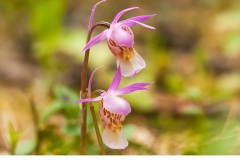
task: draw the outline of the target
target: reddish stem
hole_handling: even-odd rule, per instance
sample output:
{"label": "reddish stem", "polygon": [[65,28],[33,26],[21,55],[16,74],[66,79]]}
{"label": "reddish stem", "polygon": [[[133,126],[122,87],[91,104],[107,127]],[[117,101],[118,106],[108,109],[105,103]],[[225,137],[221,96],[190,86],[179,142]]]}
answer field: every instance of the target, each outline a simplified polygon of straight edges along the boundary
{"label": "reddish stem", "polygon": [[[85,102],[83,102],[81,106],[80,105],[82,113],[81,116],[81,128],[80,145],[80,153],[81,155],[85,155],[86,153],[86,130],[87,112],[87,106]],[[87,74],[88,64],[90,49],[87,49],[85,53],[84,60],[82,68],[81,77],[81,84],[80,99],[84,99],[87,98]],[[111,27],[109,26],[111,25],[107,22],[102,21],[97,23],[91,28],[91,29],[88,34],[87,39],[87,43],[90,41],[92,32],[97,26],[103,26],[107,28]],[[92,116],[94,116],[93,114]]]}

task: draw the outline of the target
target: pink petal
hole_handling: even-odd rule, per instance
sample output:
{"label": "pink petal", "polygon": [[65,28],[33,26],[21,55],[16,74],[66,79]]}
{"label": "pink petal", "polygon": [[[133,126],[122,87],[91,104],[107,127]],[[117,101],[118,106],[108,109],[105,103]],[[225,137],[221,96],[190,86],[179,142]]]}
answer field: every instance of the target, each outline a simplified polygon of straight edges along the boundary
{"label": "pink petal", "polygon": [[141,83],[136,83],[125,87],[118,90],[114,92],[114,95],[121,95],[126,94],[139,90],[148,90],[150,89],[144,87],[146,86],[153,83],[154,82],[143,82]]}
{"label": "pink petal", "polygon": [[99,5],[101,3],[106,1],[107,0],[103,0],[94,5],[94,6],[92,10],[89,22],[88,29],[88,33],[90,31],[92,27],[92,23],[95,12],[95,10],[98,4]]}
{"label": "pink petal", "polygon": [[103,100],[103,106],[109,111],[115,114],[120,114],[124,116],[128,115],[131,111],[131,108],[128,102],[124,99],[116,96],[108,95],[109,96],[105,96]]}
{"label": "pink petal", "polygon": [[[128,86],[126,87],[131,87],[129,86],[134,87],[144,87],[150,84],[153,84],[155,82],[138,82],[140,83],[135,83]],[[125,86],[124,88],[126,88]],[[122,87],[122,89],[123,89],[123,88]]]}
{"label": "pink petal", "polygon": [[111,35],[113,28],[114,27],[110,27],[108,30],[108,32],[106,34],[106,38],[109,42],[109,39]]}
{"label": "pink petal", "polygon": [[137,24],[142,25],[144,27],[151,29],[156,29],[153,27],[140,22],[132,20],[128,20],[130,21]]}
{"label": "pink petal", "polygon": [[104,66],[101,66],[99,67],[93,71],[90,77],[88,85],[88,92],[90,96],[91,88],[92,80],[95,72]]}
{"label": "pink petal", "polygon": [[104,96],[98,96],[100,97],[93,98],[89,98],[77,100],[77,102],[89,102],[98,101],[104,98],[102,97]]}
{"label": "pink petal", "polygon": [[117,60],[117,65],[120,65],[121,69],[121,74],[125,77],[131,77],[138,73],[139,72],[144,68],[146,67],[146,64],[143,58],[134,50],[134,56],[129,62]]}
{"label": "pink petal", "polygon": [[105,128],[103,133],[102,136],[103,143],[110,148],[115,149],[124,149],[128,146],[128,142],[124,136],[121,130],[119,133],[119,134],[112,132],[110,129],[106,128]]}
{"label": "pink petal", "polygon": [[115,75],[110,86],[108,90],[108,92],[110,92],[114,90],[116,90],[116,87],[117,89],[119,85],[121,80],[121,76],[120,67],[118,67]]}
{"label": "pink petal", "polygon": [[106,30],[104,31],[90,40],[87,44],[83,49],[81,52],[81,53],[85,52],[85,51],[93,46],[106,38],[106,34],[108,30]]}
{"label": "pink petal", "polygon": [[111,27],[116,24],[119,19],[125,12],[135,9],[139,9],[139,7],[131,7],[133,8],[129,8],[122,11],[117,14],[111,24]]}
{"label": "pink petal", "polygon": [[120,24],[126,25],[130,27],[131,27],[137,24],[138,23],[136,23],[132,21],[143,22],[156,15],[157,14],[153,14],[151,15],[146,15],[133,17],[126,20],[124,20],[117,23]]}

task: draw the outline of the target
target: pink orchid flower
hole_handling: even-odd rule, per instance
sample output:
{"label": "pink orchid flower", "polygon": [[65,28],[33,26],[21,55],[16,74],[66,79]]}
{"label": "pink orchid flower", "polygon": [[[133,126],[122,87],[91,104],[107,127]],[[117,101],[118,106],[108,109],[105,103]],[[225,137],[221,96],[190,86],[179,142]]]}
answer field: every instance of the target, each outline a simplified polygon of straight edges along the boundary
{"label": "pink orchid flower", "polygon": [[[101,123],[104,128],[104,131],[102,137],[104,144],[110,148],[115,149],[124,149],[128,146],[128,142],[121,131],[122,129],[123,122],[125,118],[131,111],[131,109],[129,103],[124,99],[120,97],[119,96],[133,92],[139,90],[147,90],[149,89],[144,87],[146,86],[153,83],[154,82],[147,82],[135,83],[131,85],[124,87],[120,89],[117,89],[120,83],[121,78],[120,67],[118,67],[117,71],[110,86],[108,90],[101,93],[98,97],[94,98],[90,98],[77,100],[79,102],[87,102],[100,101],[100,107],[99,111],[100,119]],[[94,73],[99,69],[102,67],[98,67],[100,68],[95,69],[92,74],[89,80],[88,90],[90,94],[91,89],[91,85]]]}
{"label": "pink orchid flower", "polygon": [[[117,22],[122,15],[126,12],[135,9],[139,9],[139,7],[132,7],[134,8],[129,8],[122,11],[117,14],[110,25],[110,28],[105,30],[101,33],[90,40],[81,52],[81,53],[85,51],[106,38],[108,46],[113,54],[117,59],[117,66],[121,65],[121,72],[124,77],[129,77],[133,76],[144,68],[145,68],[146,64],[143,58],[137,53],[133,47],[134,41],[134,35],[131,29],[134,25],[138,24],[150,29],[155,29],[154,27],[141,23],[142,22],[154,16],[155,16],[155,14],[149,15],[145,15],[133,17],[123,21]],[[99,2],[93,7],[90,19],[88,28],[89,32],[91,28],[94,15],[97,5],[105,1],[106,0],[103,0]]]}

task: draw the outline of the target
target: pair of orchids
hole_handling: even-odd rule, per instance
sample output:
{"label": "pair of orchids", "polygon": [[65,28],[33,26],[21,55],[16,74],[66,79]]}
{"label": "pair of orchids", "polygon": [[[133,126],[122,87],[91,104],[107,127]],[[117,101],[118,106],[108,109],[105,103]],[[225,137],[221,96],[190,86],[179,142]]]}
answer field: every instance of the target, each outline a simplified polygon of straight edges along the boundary
{"label": "pair of orchids", "polygon": [[[133,47],[134,41],[134,35],[131,29],[133,26],[138,24],[150,29],[155,29],[155,28],[142,23],[144,21],[156,15],[155,14],[138,16],[134,17],[118,22],[119,18],[126,12],[135,9],[140,9],[137,7],[132,7],[124,10],[118,13],[113,20],[108,29],[105,30],[90,40],[83,49],[81,53],[88,50],[93,46],[106,38],[107,42],[109,48],[113,54],[117,59],[117,70],[115,75],[112,81],[110,86],[107,91],[99,90],[100,96],[95,98],[91,98],[91,89],[92,80],[95,72],[102,67],[102,66],[94,70],[90,77],[88,85],[88,94],[90,94],[87,98],[77,100],[77,102],[87,102],[100,101],[99,115],[101,124],[104,128],[104,131],[102,135],[102,140],[104,144],[110,148],[115,149],[124,149],[128,146],[128,142],[124,136],[122,132],[122,128],[123,122],[126,116],[131,112],[131,108],[128,102],[120,96],[126,94],[139,90],[148,90],[146,86],[154,82],[145,82],[135,83],[117,90],[121,80],[121,75],[125,77],[132,77],[143,69],[146,65],[144,59],[137,53]],[[88,28],[88,32],[91,32],[93,19],[96,7],[106,0],[102,0],[93,7],[90,19]]]}

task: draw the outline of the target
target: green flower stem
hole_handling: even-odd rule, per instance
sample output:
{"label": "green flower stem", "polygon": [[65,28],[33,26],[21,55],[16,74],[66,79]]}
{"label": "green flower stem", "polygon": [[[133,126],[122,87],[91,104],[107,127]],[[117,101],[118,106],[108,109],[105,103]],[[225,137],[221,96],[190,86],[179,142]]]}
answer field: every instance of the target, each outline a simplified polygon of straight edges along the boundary
{"label": "green flower stem", "polygon": [[[87,106],[85,102],[83,102],[81,106],[80,104],[81,113],[82,111],[81,117],[81,121],[80,123],[81,127],[80,146],[80,153],[81,155],[85,155],[86,153],[86,129],[87,111]],[[87,74],[88,64],[90,49],[87,49],[85,53],[84,60],[82,68],[81,77],[81,84],[80,99],[84,99],[87,98]],[[94,25],[89,32],[87,38],[87,43],[90,41],[92,32],[97,26],[103,26],[107,28],[111,27],[110,26],[110,24],[102,21],[103,22],[99,22]]]}
{"label": "green flower stem", "polygon": [[97,121],[96,116],[93,105],[92,104],[91,102],[90,104],[90,108],[93,120],[94,126],[98,141],[99,145],[102,155],[106,155],[104,148],[103,142],[101,137],[100,132],[99,130]]}

